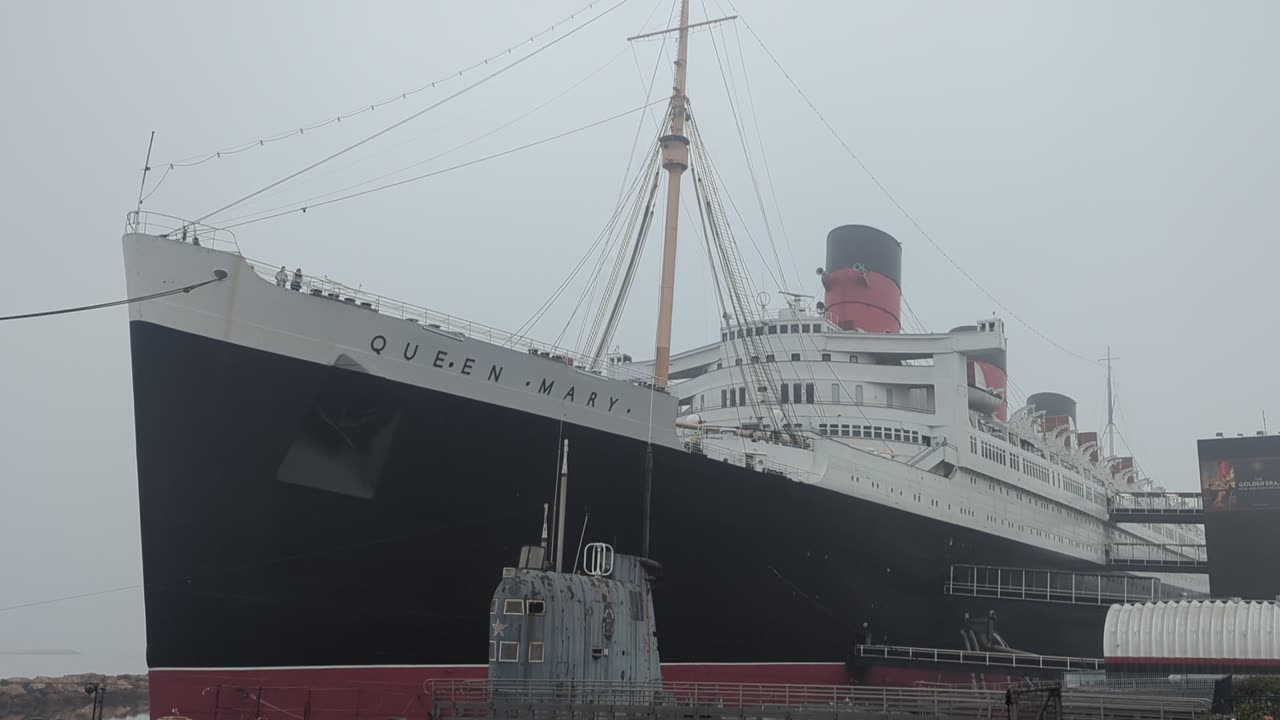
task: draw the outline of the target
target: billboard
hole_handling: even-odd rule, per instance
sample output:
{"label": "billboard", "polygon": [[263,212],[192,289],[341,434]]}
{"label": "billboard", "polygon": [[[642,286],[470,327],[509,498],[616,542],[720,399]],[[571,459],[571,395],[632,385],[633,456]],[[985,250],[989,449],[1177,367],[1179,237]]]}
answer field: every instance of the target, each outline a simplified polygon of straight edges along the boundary
{"label": "billboard", "polygon": [[1209,512],[1244,510],[1280,509],[1280,452],[1275,456],[1250,457],[1246,455],[1233,453],[1225,457],[1208,457],[1202,444],[1201,450],[1200,469],[1201,490],[1205,509]]}

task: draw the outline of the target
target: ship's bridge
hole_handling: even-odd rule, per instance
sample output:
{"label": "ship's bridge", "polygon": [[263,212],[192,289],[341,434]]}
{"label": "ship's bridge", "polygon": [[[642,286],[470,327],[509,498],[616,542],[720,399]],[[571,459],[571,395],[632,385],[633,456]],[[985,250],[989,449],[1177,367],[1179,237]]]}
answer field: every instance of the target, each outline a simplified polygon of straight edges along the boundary
{"label": "ship's bridge", "polygon": [[[993,414],[1003,405],[1003,396],[974,384],[972,368],[975,363],[1004,363],[1005,341],[1003,323],[993,318],[947,333],[911,334],[842,330],[825,317],[793,302],[766,319],[745,321],[729,318],[721,327],[719,340],[672,356],[670,392],[679,399],[679,414],[709,426],[745,428],[764,431],[799,431],[840,438],[900,456],[912,456],[933,443],[947,426],[968,428],[970,410]],[[968,395],[955,396],[944,389],[969,386]],[[642,373],[652,367],[652,360],[633,364]]]}

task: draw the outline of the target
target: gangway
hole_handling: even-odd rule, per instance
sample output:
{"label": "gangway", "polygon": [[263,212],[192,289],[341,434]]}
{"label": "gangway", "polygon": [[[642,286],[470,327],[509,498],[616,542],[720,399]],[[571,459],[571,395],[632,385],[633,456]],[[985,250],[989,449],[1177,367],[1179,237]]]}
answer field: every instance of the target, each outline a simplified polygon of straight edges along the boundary
{"label": "gangway", "polygon": [[1164,587],[1159,579],[1098,572],[1094,573],[1008,567],[957,564],[952,566],[943,591],[949,595],[1072,604],[1108,606],[1115,603],[1134,603],[1153,602],[1177,597],[1180,593]]}
{"label": "gangway", "polygon": [[1207,573],[1209,569],[1206,544],[1155,544],[1126,542],[1110,543],[1107,547],[1107,565],[1114,568],[1142,572]]}
{"label": "gangway", "polygon": [[1205,518],[1202,494],[1192,492],[1149,492],[1125,492],[1112,494],[1108,500],[1108,508],[1111,521],[1115,523],[1196,524],[1203,524]]}

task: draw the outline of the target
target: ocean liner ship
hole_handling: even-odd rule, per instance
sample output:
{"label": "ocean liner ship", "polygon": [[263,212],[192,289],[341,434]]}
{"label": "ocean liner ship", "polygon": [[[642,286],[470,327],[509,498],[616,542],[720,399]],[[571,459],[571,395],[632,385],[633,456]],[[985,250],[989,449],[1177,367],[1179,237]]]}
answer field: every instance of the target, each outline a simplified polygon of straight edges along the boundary
{"label": "ocean liner ship", "polygon": [[[650,218],[659,174],[665,171],[669,196],[656,359],[639,362],[608,348],[606,331],[594,353],[575,353],[313,276],[295,288],[275,281],[276,266],[241,256],[218,228],[150,213],[131,212],[123,245],[130,298],[130,329],[152,711],[213,717],[224,688],[287,688],[418,693],[429,678],[483,675],[489,629],[483,613],[503,568],[542,530],[565,440],[572,469],[564,514],[570,564],[577,534],[657,559],[664,569],[654,595],[666,678],[845,683],[851,649],[860,641],[936,649],[972,644],[963,618],[998,611],[1001,643],[1028,652],[1098,658],[1106,606],[1030,603],[950,591],[960,567],[976,589],[983,566],[1083,573],[1127,587],[1133,578],[1103,578],[1111,547],[1135,548],[1153,559],[1184,557],[1176,546],[1203,543],[1197,528],[1108,523],[1108,494],[1140,484],[1132,461],[1104,451],[1097,435],[1076,428],[1074,400],[1050,392],[1031,396],[1025,408],[1008,408],[1005,331],[998,317],[940,333],[901,332],[902,249],[897,240],[876,228],[847,224],[828,233],[821,303],[791,294],[782,308],[766,312],[743,275],[698,149],[683,88],[689,20],[686,2],[669,124],[644,181],[642,225]],[[671,355],[672,276],[680,177],[690,168],[727,289],[718,339]],[[1204,591],[1198,578],[1147,575],[1150,593]],[[327,702],[309,693],[308,708]]]}

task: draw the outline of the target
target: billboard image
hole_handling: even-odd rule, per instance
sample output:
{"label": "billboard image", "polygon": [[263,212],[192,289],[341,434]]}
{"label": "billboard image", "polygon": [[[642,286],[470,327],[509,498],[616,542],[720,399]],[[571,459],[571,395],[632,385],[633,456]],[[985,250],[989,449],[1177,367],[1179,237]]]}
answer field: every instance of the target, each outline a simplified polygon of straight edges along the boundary
{"label": "billboard image", "polygon": [[1280,457],[1231,457],[1223,458],[1201,459],[1200,468],[1202,496],[1206,512],[1259,509],[1280,509]]}

